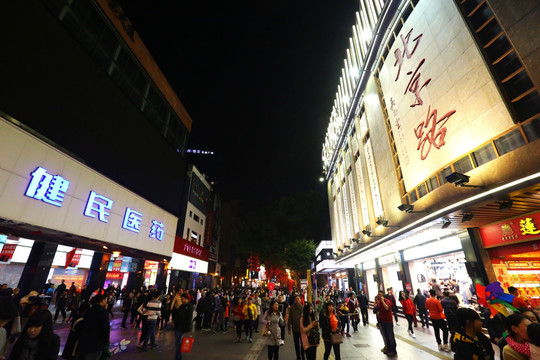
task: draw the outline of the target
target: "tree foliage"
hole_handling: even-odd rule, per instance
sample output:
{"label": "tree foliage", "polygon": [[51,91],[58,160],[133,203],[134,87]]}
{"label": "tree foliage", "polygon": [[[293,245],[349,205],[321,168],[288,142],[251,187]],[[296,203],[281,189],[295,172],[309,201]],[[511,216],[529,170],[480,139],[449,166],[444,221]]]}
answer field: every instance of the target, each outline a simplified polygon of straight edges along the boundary
{"label": "tree foliage", "polygon": [[314,256],[315,242],[330,237],[327,199],[324,193],[309,192],[282,198],[262,208],[252,211],[245,216],[242,222],[242,228],[238,235],[239,255],[247,259],[250,254],[259,254],[263,263],[270,263],[274,266],[286,267],[295,271],[303,271],[308,268]]}

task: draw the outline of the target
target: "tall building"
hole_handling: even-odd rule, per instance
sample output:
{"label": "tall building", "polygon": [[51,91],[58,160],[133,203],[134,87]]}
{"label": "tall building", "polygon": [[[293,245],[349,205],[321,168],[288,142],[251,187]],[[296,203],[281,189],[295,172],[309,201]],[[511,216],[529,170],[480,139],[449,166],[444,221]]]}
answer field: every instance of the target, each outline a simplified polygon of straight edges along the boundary
{"label": "tall building", "polygon": [[2,278],[12,286],[20,286],[24,295],[30,290],[40,290],[47,278],[72,280],[79,286],[86,283],[92,288],[112,283],[134,287],[144,283],[165,286],[165,267],[172,254],[178,223],[184,212],[184,189],[187,167],[184,154],[192,120],[116,1],[93,0],[72,2],[55,1],[4,2],[0,6],[0,49],[4,55],[0,68],[1,87],[0,92],[0,235],[2,250]]}
{"label": "tall building", "polygon": [[[467,302],[476,283],[500,281],[504,287],[515,286],[537,303],[540,298],[540,285],[535,275],[540,269],[538,246],[540,238],[540,166],[537,157],[540,153],[540,95],[540,43],[536,35],[540,5],[537,1],[523,1],[518,4],[497,0],[476,0],[454,1],[432,0],[392,1],[362,0],[338,88],[322,153],[323,165],[327,180],[335,264],[319,270],[329,273],[330,282],[339,288],[350,283],[367,291],[372,299],[378,290],[428,290],[433,281],[458,290]],[[357,270],[344,273],[343,268]]]}

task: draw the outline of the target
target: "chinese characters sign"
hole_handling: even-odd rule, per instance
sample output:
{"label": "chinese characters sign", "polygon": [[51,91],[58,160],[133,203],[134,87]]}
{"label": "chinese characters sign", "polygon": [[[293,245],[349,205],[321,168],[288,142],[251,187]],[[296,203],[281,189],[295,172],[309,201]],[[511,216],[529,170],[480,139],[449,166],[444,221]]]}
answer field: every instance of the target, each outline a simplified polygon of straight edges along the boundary
{"label": "chinese characters sign", "polygon": [[[27,196],[56,206],[61,207],[66,193],[69,188],[70,182],[59,175],[55,175],[49,174],[45,168],[39,167],[31,174],[31,178],[25,194]],[[114,201],[104,195],[96,193],[95,191],[90,191],[84,211],[85,216],[93,218],[101,222],[108,223]],[[122,228],[139,234],[143,220],[143,213],[127,207],[123,219]],[[162,241],[164,233],[164,224],[153,218],[150,222],[150,231],[148,237]]]}
{"label": "chinese characters sign", "polygon": [[513,122],[472,38],[454,3],[441,0],[421,0],[406,20],[391,46],[379,73],[380,84],[387,109],[406,189],[410,190],[445,166],[510,128]]}
{"label": "chinese characters sign", "polygon": [[480,233],[484,247],[491,247],[529,240],[540,239],[540,213],[535,213],[501,222],[496,223],[489,225],[480,228]]}
{"label": "chinese characters sign", "polygon": [[13,256],[17,246],[17,244],[4,244],[0,253],[0,262],[9,262]]}

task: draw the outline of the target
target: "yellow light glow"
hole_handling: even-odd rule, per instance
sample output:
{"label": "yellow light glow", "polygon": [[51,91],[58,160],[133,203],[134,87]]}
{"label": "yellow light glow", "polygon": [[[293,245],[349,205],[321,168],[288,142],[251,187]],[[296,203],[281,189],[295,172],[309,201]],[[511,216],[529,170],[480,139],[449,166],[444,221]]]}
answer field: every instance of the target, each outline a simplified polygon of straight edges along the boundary
{"label": "yellow light glow", "polygon": [[112,255],[114,258],[118,258],[120,255],[120,251],[114,251],[112,254]]}

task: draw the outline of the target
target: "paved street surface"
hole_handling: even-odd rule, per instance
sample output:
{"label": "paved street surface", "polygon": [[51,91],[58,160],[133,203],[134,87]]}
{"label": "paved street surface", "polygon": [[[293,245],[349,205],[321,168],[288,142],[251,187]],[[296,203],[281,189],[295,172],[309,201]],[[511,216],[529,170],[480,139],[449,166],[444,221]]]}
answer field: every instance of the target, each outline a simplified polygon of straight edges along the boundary
{"label": "paved street surface", "polygon": [[[266,360],[268,355],[264,337],[254,333],[254,343],[249,343],[245,340],[241,343],[235,343],[236,333],[232,324],[227,333],[204,332],[196,329],[194,346],[191,353],[184,355],[184,359],[191,360],[215,359],[224,360]],[[157,348],[144,352],[136,348],[139,330],[130,326],[126,329],[120,329],[122,313],[117,312],[111,321],[111,346],[118,344],[121,340],[126,339],[131,341],[125,349],[113,356],[113,359],[120,360],[124,359],[129,360],[155,359],[164,360],[174,358],[174,333],[171,322],[167,331],[159,331],[156,337]],[[453,353],[439,352],[431,329],[414,328],[417,338],[414,339],[407,334],[406,320],[402,318],[399,326],[394,327],[397,342],[398,358],[405,359],[423,360],[432,359],[453,359]],[[379,332],[372,323],[368,326],[359,326],[358,333],[351,333],[351,338],[345,338],[341,348],[341,360],[388,359],[380,350],[383,346],[383,342]],[[296,359],[292,338],[286,333],[285,345],[280,348],[280,359],[287,360],[292,360]],[[54,331],[62,337],[62,348],[69,331],[69,324],[57,323]],[[322,360],[325,346],[321,343],[318,349],[317,359]],[[496,359],[498,360],[498,349],[496,349]],[[333,353],[329,359],[334,360]]]}

